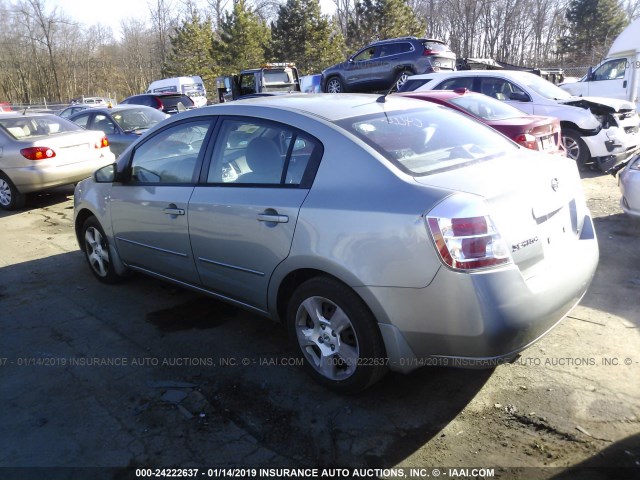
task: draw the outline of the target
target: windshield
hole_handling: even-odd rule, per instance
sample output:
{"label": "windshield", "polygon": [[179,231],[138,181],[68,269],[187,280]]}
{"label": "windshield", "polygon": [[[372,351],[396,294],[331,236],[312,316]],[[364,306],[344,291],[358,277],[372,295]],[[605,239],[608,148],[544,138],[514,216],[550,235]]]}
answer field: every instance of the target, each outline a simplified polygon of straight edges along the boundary
{"label": "windshield", "polygon": [[517,78],[522,83],[540,95],[548,99],[557,100],[569,99],[573,96],[552,83],[537,76],[532,74]]}
{"label": "windshield", "polygon": [[128,131],[142,130],[150,128],[165,119],[167,115],[158,110],[145,108],[143,109],[129,109],[112,113],[113,118],[123,130]]}
{"label": "windshield", "polygon": [[515,144],[493,130],[461,114],[442,107],[434,106],[427,106],[419,109],[377,113],[369,116],[351,118],[339,121],[339,125],[360,138],[373,147],[394,164],[410,175],[422,176],[446,170],[460,168],[469,164],[493,158],[518,149]]}
{"label": "windshield", "polygon": [[459,107],[473,115],[488,121],[503,120],[512,118],[523,117],[525,114],[514,107],[503,102],[484,95],[465,95],[457,97],[448,100],[448,102]]}
{"label": "windshield", "polygon": [[83,129],[74,123],[57,116],[21,116],[17,118],[0,118],[0,125],[7,133],[17,140],[42,136],[49,136],[62,133],[81,130]]}

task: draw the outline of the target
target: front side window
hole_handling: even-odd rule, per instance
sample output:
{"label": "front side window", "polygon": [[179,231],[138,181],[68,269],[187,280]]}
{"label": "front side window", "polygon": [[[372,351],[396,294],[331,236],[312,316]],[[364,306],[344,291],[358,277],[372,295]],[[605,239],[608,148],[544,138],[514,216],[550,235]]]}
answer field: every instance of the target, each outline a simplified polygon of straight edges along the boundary
{"label": "front side window", "polygon": [[369,47],[363,50],[353,57],[353,61],[356,62],[364,61],[369,60],[375,57],[376,55],[376,47]]}
{"label": "front side window", "polygon": [[268,122],[259,122],[229,119],[223,122],[217,138],[210,169],[207,178],[207,183],[241,185],[298,186],[302,184],[308,166],[319,150],[319,144],[314,138],[284,125]]}
{"label": "front side window", "polygon": [[89,119],[90,115],[91,114],[87,113],[85,114],[79,115],[72,120],[75,124],[83,128],[87,128],[87,126]]}
{"label": "front side window", "polygon": [[479,79],[481,80],[480,92],[486,95],[502,101],[511,99],[510,98],[511,93],[518,93],[525,94],[523,90],[511,82],[501,78],[488,77]]}
{"label": "front side window", "polygon": [[103,114],[95,114],[93,122],[91,128],[94,130],[99,130],[108,135],[116,133],[116,128],[114,122],[107,116]]}
{"label": "front side window", "polygon": [[368,143],[386,158],[405,172],[414,176],[422,176],[446,170],[450,170],[503,155],[518,148],[515,144],[493,130],[457,113],[431,105],[426,105],[420,109],[383,112],[363,117],[356,117],[338,121],[339,125]]}
{"label": "front side window", "polygon": [[465,88],[469,90],[473,89],[474,77],[455,77],[447,80],[438,85],[437,89],[442,90],[454,90],[460,88]]}
{"label": "front side window", "polygon": [[211,124],[210,120],[201,120],[193,122],[187,122],[176,125],[159,132],[139,146],[134,152],[131,164],[131,184],[190,184],[195,181],[198,159]]}
{"label": "front side window", "polygon": [[596,69],[593,74],[592,81],[598,81],[624,79],[625,75],[627,60],[625,59],[617,59],[605,63]]}

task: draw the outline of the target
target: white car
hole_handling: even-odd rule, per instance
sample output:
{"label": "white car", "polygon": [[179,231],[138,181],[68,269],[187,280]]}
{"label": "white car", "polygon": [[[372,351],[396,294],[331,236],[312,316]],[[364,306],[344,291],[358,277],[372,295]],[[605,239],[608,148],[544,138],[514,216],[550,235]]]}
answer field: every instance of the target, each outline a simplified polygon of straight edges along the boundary
{"label": "white car", "polygon": [[640,119],[634,105],[624,100],[594,97],[575,97],[551,83],[531,73],[515,71],[468,70],[462,71],[417,75],[410,77],[400,91],[437,90],[452,90],[458,88],[464,88],[491,96],[512,105],[525,113],[558,117],[561,123],[563,141],[567,151],[567,156],[576,160],[581,168],[590,163],[594,164],[603,171],[607,171],[616,165],[627,160],[640,150]]}

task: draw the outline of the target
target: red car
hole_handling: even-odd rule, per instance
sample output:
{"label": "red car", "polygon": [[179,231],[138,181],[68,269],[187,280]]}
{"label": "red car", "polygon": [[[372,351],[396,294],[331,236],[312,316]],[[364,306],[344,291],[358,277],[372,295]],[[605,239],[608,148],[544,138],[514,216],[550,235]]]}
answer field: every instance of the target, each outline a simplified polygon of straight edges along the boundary
{"label": "red car", "polygon": [[462,112],[495,129],[524,147],[551,153],[560,153],[565,155],[566,151],[561,143],[561,132],[559,119],[553,117],[528,115],[509,105],[485,95],[469,91],[464,88],[452,90],[415,91],[396,94],[444,105]]}

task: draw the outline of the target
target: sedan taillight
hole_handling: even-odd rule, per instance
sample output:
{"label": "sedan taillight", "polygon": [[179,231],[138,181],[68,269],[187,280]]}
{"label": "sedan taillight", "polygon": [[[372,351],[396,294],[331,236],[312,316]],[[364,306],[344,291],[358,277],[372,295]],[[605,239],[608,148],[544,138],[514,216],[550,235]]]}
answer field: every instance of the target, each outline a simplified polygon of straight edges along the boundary
{"label": "sedan taillight", "polygon": [[525,147],[533,150],[537,150],[538,148],[535,136],[528,134],[521,134],[513,138],[517,143]]}
{"label": "sedan taillight", "polygon": [[30,160],[44,160],[55,157],[56,155],[55,151],[48,147],[31,147],[27,148],[20,149],[22,156]]}
{"label": "sedan taillight", "polygon": [[495,227],[489,216],[477,216],[479,217],[457,218],[427,217],[427,224],[438,251],[443,262],[450,267],[457,270],[469,271],[499,266],[511,263],[511,257],[505,243]]}
{"label": "sedan taillight", "polygon": [[109,146],[108,138],[105,135],[101,140],[96,142],[93,146],[97,149],[104,148]]}

